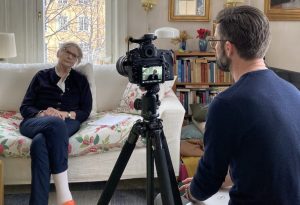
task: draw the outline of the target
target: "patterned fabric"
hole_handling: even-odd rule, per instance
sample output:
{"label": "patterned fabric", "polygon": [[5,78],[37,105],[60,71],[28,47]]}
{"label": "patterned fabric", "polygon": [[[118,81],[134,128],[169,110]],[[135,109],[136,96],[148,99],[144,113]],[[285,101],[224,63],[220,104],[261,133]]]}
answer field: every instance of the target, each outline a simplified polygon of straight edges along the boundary
{"label": "patterned fabric", "polygon": [[120,105],[117,109],[117,112],[127,113],[134,114],[136,115],[141,114],[141,110],[136,110],[134,107],[134,103],[135,99],[140,98],[141,98],[145,91],[142,91],[136,84],[128,83],[124,92],[121,100]]}
{"label": "patterned fabric", "polygon": [[[141,114],[141,110],[135,110],[134,106],[134,102],[137,98],[141,98],[142,96],[146,91],[142,91],[137,84],[133,84],[129,82],[127,85],[125,90],[121,99],[120,105],[116,110],[117,112],[126,113],[132,114],[139,115]],[[174,78],[174,80],[170,81],[166,81],[162,84],[159,84],[160,88],[159,93],[158,91],[159,99],[160,100],[161,100],[165,97],[169,96],[172,91],[172,88],[176,79],[176,75]]]}
{"label": "patterned fabric", "polygon": [[[108,113],[111,115],[125,115],[129,117],[127,119],[113,126],[105,126],[91,125],[89,124],[103,117],[107,113],[99,113],[91,117],[81,125],[80,130],[71,137],[69,141],[69,156],[80,156],[95,153],[100,153],[117,150],[120,150],[125,142],[134,123],[142,117],[136,115],[132,115],[120,113]],[[11,157],[30,157],[30,151],[31,139],[21,135],[19,131],[19,125],[22,119],[20,113],[12,112],[0,111],[0,156]],[[143,147],[145,143],[143,141],[145,140],[140,137],[135,147]]]}

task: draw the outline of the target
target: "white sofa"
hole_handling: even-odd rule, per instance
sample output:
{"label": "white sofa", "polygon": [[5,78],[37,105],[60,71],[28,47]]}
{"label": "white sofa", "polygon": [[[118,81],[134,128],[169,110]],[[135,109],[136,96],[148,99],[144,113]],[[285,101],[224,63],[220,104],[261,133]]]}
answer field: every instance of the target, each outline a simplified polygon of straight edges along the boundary
{"label": "white sofa", "polygon": [[[127,78],[118,74],[114,65],[95,65],[87,64],[77,68],[86,73],[91,86],[94,101],[93,108],[93,112],[89,119],[89,123],[101,117],[107,112],[111,112],[112,115],[129,115],[130,117],[126,122],[114,127],[94,127],[87,122],[82,125],[80,130],[77,135],[70,138],[69,163],[69,178],[70,182],[78,182],[101,181],[107,180],[120,152],[122,146],[133,124],[141,116],[120,113],[120,105],[124,104],[124,94],[125,88],[129,88]],[[21,135],[18,131],[18,126],[21,120],[19,112],[19,107],[29,84],[33,76],[38,70],[50,67],[52,65],[42,64],[0,64],[0,158],[4,165],[4,184],[30,184],[31,177],[29,149],[31,140]],[[178,175],[179,169],[179,159],[180,135],[181,127],[185,111],[172,90],[171,81],[165,83],[160,85],[161,89],[160,93],[161,105],[159,109],[160,118],[163,120],[163,128],[167,141],[176,175]],[[137,178],[146,178],[146,149],[140,138],[122,176],[122,179]]]}

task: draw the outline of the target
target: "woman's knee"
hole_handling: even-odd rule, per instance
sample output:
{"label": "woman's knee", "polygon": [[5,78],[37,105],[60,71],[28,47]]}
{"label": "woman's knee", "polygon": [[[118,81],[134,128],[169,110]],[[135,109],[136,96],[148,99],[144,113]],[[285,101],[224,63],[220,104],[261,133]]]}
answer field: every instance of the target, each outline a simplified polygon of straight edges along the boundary
{"label": "woman's knee", "polygon": [[30,155],[32,156],[39,155],[45,152],[46,151],[47,153],[47,149],[46,140],[43,134],[41,133],[37,134],[32,140],[32,142],[30,148]]}
{"label": "woman's knee", "polygon": [[45,130],[42,132],[46,135],[51,134],[55,136],[62,135],[67,135],[67,127],[64,120],[61,119],[57,117],[49,117],[47,120],[47,124],[45,126]]}
{"label": "woman's knee", "polygon": [[52,127],[58,129],[66,129],[66,125],[64,120],[60,118],[56,117],[49,116],[47,120],[47,126]]}

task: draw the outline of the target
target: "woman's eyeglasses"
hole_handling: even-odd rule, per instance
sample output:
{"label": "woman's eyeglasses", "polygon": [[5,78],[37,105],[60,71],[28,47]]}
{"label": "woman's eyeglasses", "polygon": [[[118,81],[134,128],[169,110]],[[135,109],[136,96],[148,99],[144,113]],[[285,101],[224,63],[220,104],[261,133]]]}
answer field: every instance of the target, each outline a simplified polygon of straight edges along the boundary
{"label": "woman's eyeglasses", "polygon": [[217,42],[228,41],[232,43],[231,41],[227,40],[217,39],[214,37],[210,37],[207,39],[211,47],[211,48],[215,48],[215,47],[217,43]]}
{"label": "woman's eyeglasses", "polygon": [[68,50],[66,49],[68,48],[64,48],[63,51],[67,54],[72,56],[73,58],[78,59],[78,56],[70,51]]}

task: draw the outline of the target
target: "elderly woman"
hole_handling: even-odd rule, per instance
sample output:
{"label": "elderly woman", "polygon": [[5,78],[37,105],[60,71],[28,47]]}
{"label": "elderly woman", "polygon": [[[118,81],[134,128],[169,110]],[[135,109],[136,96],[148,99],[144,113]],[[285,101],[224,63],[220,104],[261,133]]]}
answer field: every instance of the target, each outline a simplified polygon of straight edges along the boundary
{"label": "elderly woman", "polygon": [[39,71],[34,77],[31,82],[26,93],[21,106],[20,111],[24,119],[20,126],[20,133],[33,140],[30,148],[32,177],[31,186],[30,205],[47,205],[50,185],[50,175],[52,174],[56,189],[57,195],[57,205],[74,205],[75,203],[69,189],[67,172],[68,166],[68,143],[69,137],[75,133],[79,128],[81,123],[87,119],[91,111],[92,105],[92,97],[88,81],[84,76],[72,68],[75,64],[80,63],[82,56],[82,52],[79,46],[72,42],[65,42],[59,49],[57,53],[58,62],[55,67]]}

